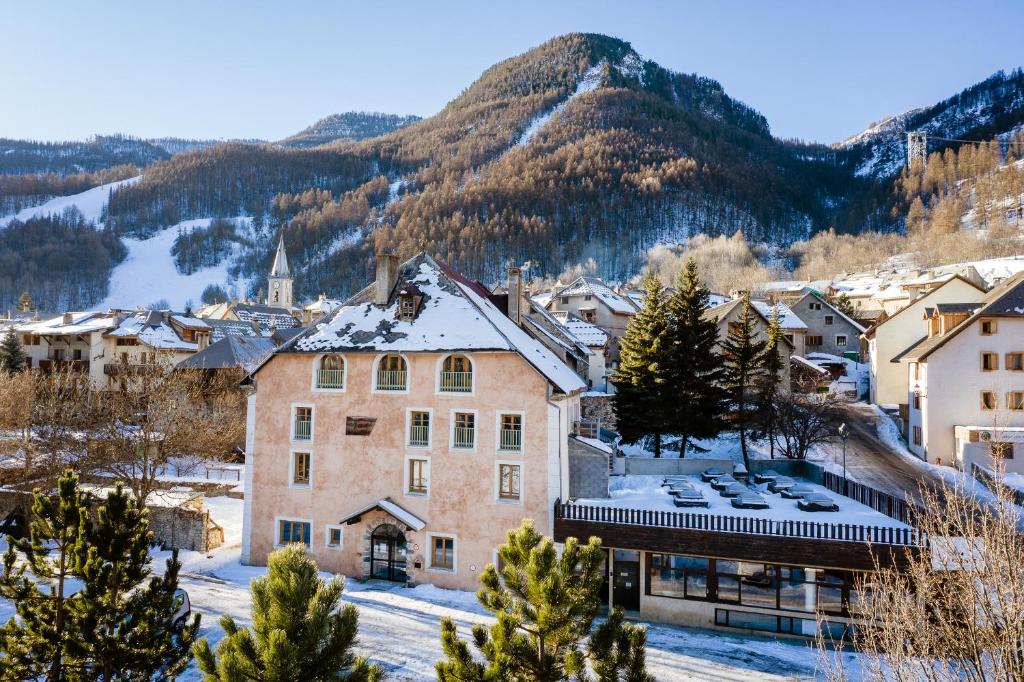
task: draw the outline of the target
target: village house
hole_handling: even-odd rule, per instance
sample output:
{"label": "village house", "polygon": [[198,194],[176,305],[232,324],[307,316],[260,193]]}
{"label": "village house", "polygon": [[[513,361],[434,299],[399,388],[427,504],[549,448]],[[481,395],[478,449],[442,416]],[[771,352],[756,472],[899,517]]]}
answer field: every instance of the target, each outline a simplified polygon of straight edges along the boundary
{"label": "village house", "polygon": [[793,347],[793,354],[803,356],[809,349],[805,349],[808,327],[802,319],[785,303],[779,302],[773,304],[758,300],[752,300],[752,304],[763,318],[770,320],[773,315],[777,315],[780,328],[785,338]]}
{"label": "village house", "polygon": [[[719,343],[723,344],[728,337],[729,330],[740,323],[743,308],[742,303],[743,299],[739,298],[705,311],[704,315],[717,323],[719,330]],[[782,356],[782,367],[780,371],[780,380],[783,386],[790,386],[791,357],[795,354],[794,344],[784,336],[779,348]],[[769,321],[752,301],[751,309],[753,313],[755,336],[760,339],[767,339]]]}
{"label": "village house", "polygon": [[909,347],[923,338],[924,334],[921,324],[926,308],[935,306],[941,303],[967,303],[980,301],[985,294],[985,290],[963,278],[954,276],[868,330],[862,336],[866,339],[870,377],[870,402],[880,405],[906,405],[908,390],[906,366],[901,366],[898,356]]}
{"label": "village house", "polygon": [[972,463],[992,470],[998,465],[1011,472],[1024,473],[1024,300],[1024,272],[999,284],[978,301],[954,303],[936,303],[925,311],[923,322],[918,320],[925,337],[905,351],[901,358],[908,376],[908,448],[925,461],[968,469]]}
{"label": "village house", "polygon": [[797,354],[802,355],[811,352],[824,353],[844,357],[851,357],[859,361],[860,357],[860,336],[866,331],[862,325],[813,292],[808,292],[792,305],[793,313],[806,324],[806,333],[804,338],[805,350]]}
{"label": "village house", "polygon": [[579,277],[567,285],[554,287],[546,304],[546,309],[552,312],[561,312],[570,313],[597,326],[614,338],[619,338],[623,335],[632,316],[639,310],[639,306],[629,297],[618,293],[597,277]]}
{"label": "village house", "polygon": [[378,255],[376,280],[316,328],[309,329],[277,350],[251,375],[255,390],[249,400],[242,562],[261,566],[275,548],[294,541],[305,544],[321,569],[356,576],[472,590],[509,530],[530,517],[543,532],[553,534],[554,502],[569,497],[570,436],[579,417],[579,396],[586,382],[522,328],[522,293],[510,291],[501,311],[486,288],[422,253],[400,265],[394,255]]}

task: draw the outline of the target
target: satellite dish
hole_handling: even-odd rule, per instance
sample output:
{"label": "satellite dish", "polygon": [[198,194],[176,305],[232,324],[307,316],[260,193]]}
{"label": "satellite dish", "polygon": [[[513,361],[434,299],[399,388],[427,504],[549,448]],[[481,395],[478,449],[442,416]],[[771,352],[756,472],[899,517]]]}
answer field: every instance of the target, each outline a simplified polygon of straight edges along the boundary
{"label": "satellite dish", "polygon": [[981,431],[979,435],[981,441],[986,442],[990,442],[992,435],[990,431]]}

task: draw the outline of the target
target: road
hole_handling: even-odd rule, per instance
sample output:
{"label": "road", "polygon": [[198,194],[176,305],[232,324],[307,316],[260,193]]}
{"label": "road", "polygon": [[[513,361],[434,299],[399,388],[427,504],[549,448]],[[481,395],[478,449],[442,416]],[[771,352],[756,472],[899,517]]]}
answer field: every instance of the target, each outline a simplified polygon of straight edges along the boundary
{"label": "road", "polygon": [[[942,479],[922,463],[918,464],[894,451],[878,437],[877,426],[878,420],[887,417],[880,417],[871,407],[861,403],[843,406],[844,417],[850,432],[846,445],[846,466],[852,478],[861,483],[902,498],[908,492],[916,500],[920,501],[919,488],[921,483],[938,486]],[[837,462],[841,465],[841,446],[837,446]]]}

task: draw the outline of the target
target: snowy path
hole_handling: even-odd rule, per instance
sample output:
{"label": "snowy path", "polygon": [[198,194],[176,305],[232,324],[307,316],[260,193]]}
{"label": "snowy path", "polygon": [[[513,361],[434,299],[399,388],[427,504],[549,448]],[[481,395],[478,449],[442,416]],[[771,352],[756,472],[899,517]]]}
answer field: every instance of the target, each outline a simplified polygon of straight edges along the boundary
{"label": "snowy path", "polygon": [[110,192],[114,189],[137,182],[142,176],[138,176],[131,178],[98,186],[78,194],[58,197],[50,200],[39,206],[26,208],[13,215],[0,217],[0,228],[5,227],[10,221],[15,219],[23,221],[34,216],[39,216],[62,213],[65,209],[74,206],[82,213],[86,220],[99,223],[103,209],[109,198]]}

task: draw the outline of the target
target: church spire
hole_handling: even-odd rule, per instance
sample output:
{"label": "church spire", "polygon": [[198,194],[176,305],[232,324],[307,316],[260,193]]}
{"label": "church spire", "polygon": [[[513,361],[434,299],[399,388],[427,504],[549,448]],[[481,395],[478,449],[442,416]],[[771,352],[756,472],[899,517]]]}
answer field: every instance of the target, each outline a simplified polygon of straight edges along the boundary
{"label": "church spire", "polygon": [[290,273],[288,265],[287,258],[283,242],[283,234],[279,241],[273,266],[269,277],[290,277]]}
{"label": "church spire", "polygon": [[268,291],[267,304],[281,306],[289,308],[293,305],[292,280],[283,241],[283,234],[278,245],[274,261],[268,280]]}

